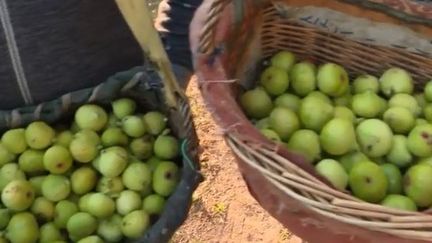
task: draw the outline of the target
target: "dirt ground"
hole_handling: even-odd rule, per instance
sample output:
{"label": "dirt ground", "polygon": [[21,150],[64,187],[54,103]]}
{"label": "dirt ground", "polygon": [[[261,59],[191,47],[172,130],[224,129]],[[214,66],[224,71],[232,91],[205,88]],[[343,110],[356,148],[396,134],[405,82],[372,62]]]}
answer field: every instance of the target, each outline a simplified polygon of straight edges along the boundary
{"label": "dirt ground", "polygon": [[189,98],[201,147],[204,149],[200,159],[205,180],[194,194],[194,201],[188,219],[175,235],[172,240],[173,243],[208,243],[218,242],[241,243],[245,242],[286,243],[301,243],[300,239],[292,234],[266,212],[259,205],[249,193],[238,171],[234,158],[223,141],[214,122],[204,106],[202,98],[197,86],[195,79],[192,79],[187,90],[187,94]]}

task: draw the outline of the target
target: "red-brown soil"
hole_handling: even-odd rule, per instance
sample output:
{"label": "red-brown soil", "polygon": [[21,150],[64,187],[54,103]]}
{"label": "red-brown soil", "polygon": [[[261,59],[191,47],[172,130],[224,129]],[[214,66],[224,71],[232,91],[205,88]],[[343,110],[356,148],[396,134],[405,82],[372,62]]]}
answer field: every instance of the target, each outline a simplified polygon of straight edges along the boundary
{"label": "red-brown soil", "polygon": [[200,139],[200,145],[204,151],[200,157],[200,161],[205,180],[194,194],[194,201],[188,219],[174,236],[171,242],[180,243],[202,243],[219,242],[236,243],[251,242],[256,243],[260,242],[271,243],[301,243],[300,239],[293,235],[263,209],[259,205],[249,193],[244,182],[241,177],[234,158],[222,138],[216,125],[204,104],[195,79],[192,79],[187,90],[187,94],[189,98],[198,135]]}

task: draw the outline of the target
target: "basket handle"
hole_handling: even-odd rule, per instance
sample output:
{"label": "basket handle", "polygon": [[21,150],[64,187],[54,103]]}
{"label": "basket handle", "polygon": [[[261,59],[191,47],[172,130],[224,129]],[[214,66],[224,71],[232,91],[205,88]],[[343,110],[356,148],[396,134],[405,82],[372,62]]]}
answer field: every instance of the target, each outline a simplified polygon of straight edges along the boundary
{"label": "basket handle", "polygon": [[116,0],[117,5],[143,51],[145,56],[157,67],[157,71],[164,85],[165,101],[170,108],[177,108],[177,95],[183,98],[186,97],[183,91],[180,87],[172,70],[170,61],[157,31],[154,26],[150,9],[149,11],[147,0]]}
{"label": "basket handle", "polygon": [[205,21],[203,28],[201,32],[198,46],[199,50],[198,51],[205,54],[209,54],[213,51],[215,46],[214,39],[215,32],[214,31],[220,17],[226,5],[232,1],[230,0],[213,0],[209,9],[209,12]]}

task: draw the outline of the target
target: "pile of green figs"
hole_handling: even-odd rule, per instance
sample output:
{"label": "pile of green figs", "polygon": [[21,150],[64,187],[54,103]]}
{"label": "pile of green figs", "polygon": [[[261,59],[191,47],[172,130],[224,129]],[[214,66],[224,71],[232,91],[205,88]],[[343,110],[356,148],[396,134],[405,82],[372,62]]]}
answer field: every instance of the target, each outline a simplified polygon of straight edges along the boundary
{"label": "pile of green figs", "polygon": [[180,179],[180,169],[176,162],[179,156],[179,142],[167,126],[168,118],[159,111],[137,112],[137,102],[129,98],[118,98],[105,108],[96,104],[84,104],[76,110],[70,124],[50,125],[40,120],[32,122],[25,127],[9,129],[2,134],[0,144],[0,189],[1,193],[0,216],[0,242],[25,243],[39,242],[43,243],[78,242],[82,243],[123,242],[128,239],[135,239],[143,235],[163,211],[168,197],[173,193]]}
{"label": "pile of green figs", "polygon": [[305,159],[311,163],[319,174],[325,178],[337,189],[347,192],[364,201],[402,210],[413,211],[421,211],[432,207],[432,81],[425,84],[423,89],[415,90],[413,75],[401,67],[389,67],[377,76],[365,73],[350,78],[345,68],[340,64],[330,62],[317,64],[307,60],[300,60],[290,51],[279,51],[270,57],[258,77],[257,86],[242,93],[239,98],[239,103],[247,116],[265,137],[281,144],[293,152],[303,155]]}

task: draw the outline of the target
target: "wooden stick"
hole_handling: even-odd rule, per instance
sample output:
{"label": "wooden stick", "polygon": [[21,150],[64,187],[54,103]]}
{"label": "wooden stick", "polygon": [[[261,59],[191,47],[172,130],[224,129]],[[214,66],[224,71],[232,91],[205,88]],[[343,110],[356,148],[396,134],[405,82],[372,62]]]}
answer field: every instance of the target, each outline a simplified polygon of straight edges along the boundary
{"label": "wooden stick", "polygon": [[185,96],[176,79],[166,52],[156,29],[155,29],[152,16],[148,6],[147,0],[116,0],[117,5],[143,51],[145,56],[158,68],[158,73],[164,85],[165,96],[167,105],[173,108],[177,107],[177,102],[175,93],[184,98]]}

